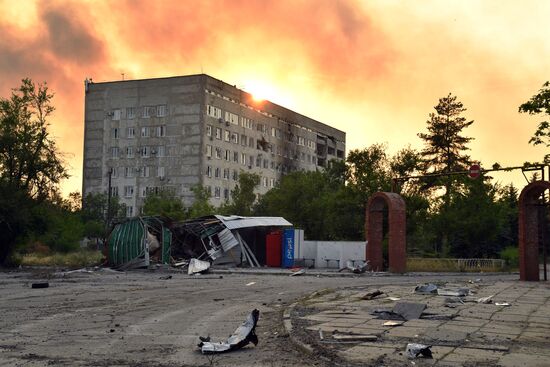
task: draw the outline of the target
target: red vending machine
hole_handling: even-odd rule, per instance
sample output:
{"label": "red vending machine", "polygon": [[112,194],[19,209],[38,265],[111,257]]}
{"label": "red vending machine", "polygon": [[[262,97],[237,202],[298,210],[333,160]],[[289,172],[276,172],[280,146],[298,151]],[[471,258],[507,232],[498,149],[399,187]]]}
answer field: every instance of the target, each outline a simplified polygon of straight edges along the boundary
{"label": "red vending machine", "polygon": [[266,265],[270,267],[281,267],[282,243],[282,232],[278,231],[274,231],[266,235]]}

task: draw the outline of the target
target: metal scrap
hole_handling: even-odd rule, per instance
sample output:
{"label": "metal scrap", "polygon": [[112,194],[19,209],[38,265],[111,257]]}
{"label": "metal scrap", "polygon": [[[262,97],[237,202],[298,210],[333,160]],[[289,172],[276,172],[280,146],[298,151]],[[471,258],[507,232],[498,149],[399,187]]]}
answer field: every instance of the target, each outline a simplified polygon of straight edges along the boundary
{"label": "metal scrap", "polygon": [[480,298],[476,300],[477,303],[486,304],[492,303],[492,299],[494,296],[495,295],[490,295],[492,296],[484,297]]}
{"label": "metal scrap", "polygon": [[196,274],[199,273],[203,273],[207,272],[211,265],[210,262],[206,261],[199,260],[194,258],[192,258],[189,263],[188,268],[188,275]]}
{"label": "metal scrap", "polygon": [[426,304],[406,302],[397,302],[394,307],[392,311],[397,314],[401,315],[405,320],[419,319],[423,312],[426,308]]}
{"label": "metal scrap", "polygon": [[427,294],[433,294],[437,292],[438,286],[434,284],[430,283],[428,283],[426,284],[417,286],[416,288],[415,286],[415,291],[416,293]]}
{"label": "metal scrap", "polygon": [[443,296],[447,296],[462,297],[466,296],[470,294],[470,290],[468,288],[450,289],[442,288],[438,288],[437,290],[437,294]]}
{"label": "metal scrap", "polygon": [[421,344],[413,343],[409,343],[406,347],[406,353],[408,358],[413,359],[417,358],[420,356],[427,358],[433,358],[432,352],[430,348],[432,347]]}
{"label": "metal scrap", "polygon": [[375,290],[375,291],[370,292],[361,297],[361,299],[366,300],[371,300],[385,293],[379,290]]}
{"label": "metal scrap", "polygon": [[200,337],[200,342],[198,346],[203,354],[211,354],[228,352],[239,349],[251,343],[256,346],[258,343],[258,338],[254,331],[259,318],[259,310],[255,309],[247,316],[245,321],[233,332],[225,342],[219,342],[215,343],[210,341],[210,337]]}

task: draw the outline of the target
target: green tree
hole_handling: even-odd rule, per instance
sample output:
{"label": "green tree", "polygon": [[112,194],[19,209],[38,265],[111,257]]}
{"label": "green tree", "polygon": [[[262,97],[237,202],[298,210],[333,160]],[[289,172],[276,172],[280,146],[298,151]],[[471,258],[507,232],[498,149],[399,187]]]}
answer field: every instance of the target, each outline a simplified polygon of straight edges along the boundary
{"label": "green tree", "polygon": [[181,199],[177,197],[173,191],[167,190],[161,190],[160,193],[147,195],[143,207],[143,214],[149,216],[164,216],[176,221],[187,218],[187,212]]}
{"label": "green tree", "polygon": [[57,194],[59,182],[63,179],[69,177],[55,142],[50,136],[48,130],[49,124],[48,120],[54,110],[52,103],[53,94],[49,92],[46,84],[35,84],[29,79],[23,79],[20,87],[13,90],[9,98],[0,98],[0,263],[5,263],[14,248],[17,239],[22,237],[31,225],[33,208]]}
{"label": "green tree", "polygon": [[[424,165],[423,170],[425,174],[441,174],[465,170],[470,163],[470,157],[463,153],[468,149],[467,144],[474,138],[462,136],[462,131],[466,128],[473,124],[473,120],[469,121],[462,115],[466,110],[461,102],[457,101],[457,97],[450,94],[446,97],[440,98],[438,105],[435,106],[436,113],[430,113],[427,123],[427,127],[428,133],[419,133],[418,136],[425,142],[425,147],[421,152]],[[443,176],[443,178],[434,182],[436,186],[442,182],[446,190],[444,202],[448,205],[453,188],[453,184],[457,182],[456,176]]]}
{"label": "green tree", "polygon": [[82,202],[82,207],[79,213],[84,228],[83,231],[84,236],[91,238],[104,238],[107,236],[109,229],[108,217],[110,217],[111,221],[118,219],[124,218],[126,213],[126,206],[119,202],[119,197],[111,197],[110,210],[108,210],[108,197],[106,193],[92,193],[87,193]]}
{"label": "green tree", "polygon": [[256,195],[254,191],[260,183],[260,175],[255,173],[249,173],[241,170],[238,179],[238,183],[233,191],[231,191],[231,201],[228,203],[221,209],[224,213],[244,216],[248,216],[252,215],[253,206],[256,199]]}
{"label": "green tree", "polygon": [[206,188],[200,185],[196,185],[191,189],[194,194],[194,201],[192,205],[188,208],[189,218],[195,218],[214,214],[216,210],[210,203],[209,201],[211,194]]}
{"label": "green tree", "polygon": [[[531,115],[544,115],[547,119],[550,115],[550,82],[547,81],[535,96],[534,94],[530,100],[520,105],[519,110],[520,113],[527,113]],[[529,141],[530,144],[537,145],[542,144],[547,147],[550,147],[550,122],[546,120],[540,122],[534,134]],[[546,154],[544,158],[545,162],[550,162],[550,154]]]}

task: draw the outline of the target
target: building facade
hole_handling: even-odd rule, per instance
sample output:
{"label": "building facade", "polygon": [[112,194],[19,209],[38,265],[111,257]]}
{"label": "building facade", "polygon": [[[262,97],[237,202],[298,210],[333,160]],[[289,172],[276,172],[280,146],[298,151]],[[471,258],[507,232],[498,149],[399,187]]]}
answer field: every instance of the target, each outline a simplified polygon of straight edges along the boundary
{"label": "building facade", "polygon": [[207,75],[200,75],[97,83],[85,81],[85,124],[83,178],[83,195],[93,192],[108,192],[120,198],[120,202],[126,204],[128,216],[138,215],[146,195],[170,189],[188,205],[193,201],[192,186],[201,185],[211,191],[211,203],[217,207],[229,199],[241,171],[258,173],[261,178],[257,193],[261,195],[276,185],[284,174],[299,170],[314,170],[324,167],[330,159],[345,159],[345,133],[339,130],[267,101],[255,101],[249,93]]}

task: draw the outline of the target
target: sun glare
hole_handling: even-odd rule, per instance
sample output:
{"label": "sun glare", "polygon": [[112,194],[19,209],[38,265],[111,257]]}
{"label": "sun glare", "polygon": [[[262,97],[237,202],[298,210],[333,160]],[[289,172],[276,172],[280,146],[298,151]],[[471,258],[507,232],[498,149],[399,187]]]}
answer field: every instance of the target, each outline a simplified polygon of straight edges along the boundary
{"label": "sun glare", "polygon": [[244,85],[244,90],[251,94],[255,102],[262,102],[267,100],[274,103],[289,107],[291,102],[288,96],[283,93],[271,84],[259,81],[247,81]]}

